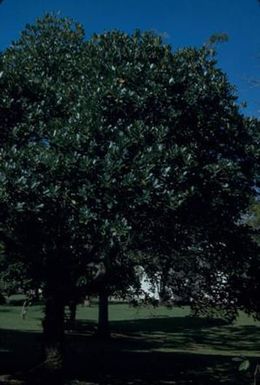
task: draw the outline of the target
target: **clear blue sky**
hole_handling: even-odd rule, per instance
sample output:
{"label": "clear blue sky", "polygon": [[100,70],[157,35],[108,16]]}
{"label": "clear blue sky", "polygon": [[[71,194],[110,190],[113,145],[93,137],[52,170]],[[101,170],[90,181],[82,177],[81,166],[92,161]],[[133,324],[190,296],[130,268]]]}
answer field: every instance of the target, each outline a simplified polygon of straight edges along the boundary
{"label": "clear blue sky", "polygon": [[0,50],[2,50],[19,37],[19,33],[24,27],[26,23],[31,23],[38,17],[49,11],[60,12],[62,16],[68,16],[83,24],[88,37],[94,32],[101,32],[112,29],[118,29],[130,32],[137,28],[144,30],[151,30],[165,34],[167,42],[171,44],[174,49],[185,46],[200,46],[208,39],[211,34],[224,32],[229,35],[230,41],[219,46],[219,65],[228,75],[231,82],[236,86],[240,102],[246,101],[248,106],[245,110],[245,114],[260,117],[260,87],[255,87],[251,81],[258,79],[260,84],[260,3],[256,0],[4,0],[0,6]]}

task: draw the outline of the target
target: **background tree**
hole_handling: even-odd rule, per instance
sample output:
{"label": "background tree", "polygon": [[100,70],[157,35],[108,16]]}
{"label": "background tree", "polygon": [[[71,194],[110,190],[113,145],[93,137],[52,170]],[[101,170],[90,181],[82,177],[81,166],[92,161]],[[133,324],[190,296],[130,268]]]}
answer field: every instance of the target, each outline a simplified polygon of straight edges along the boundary
{"label": "background tree", "polygon": [[[129,249],[139,253],[140,259],[133,262],[145,264],[154,274],[159,267],[166,272],[176,266],[190,276],[190,292],[197,283],[196,269],[200,266],[200,275],[207,278],[204,286],[218,287],[218,301],[220,306],[219,292],[219,274],[224,274],[223,262],[225,261],[226,276],[238,274],[237,268],[243,266],[239,250],[245,250],[246,246],[236,247],[231,245],[240,239],[247,243],[249,229],[238,224],[242,212],[246,210],[253,191],[255,155],[252,150],[255,122],[246,119],[240,114],[233,91],[224,74],[217,68],[212,44],[199,50],[186,49],[173,54],[170,47],[163,45],[161,39],[151,34],[141,34],[137,32],[132,36],[117,32],[93,36],[92,67],[96,69],[97,103],[103,126],[101,137],[105,138],[107,128],[112,129],[104,143],[109,143],[112,157],[106,168],[111,173],[110,180],[116,183],[117,189],[122,183],[126,172],[129,182],[129,154],[134,156],[136,168],[143,169],[142,159],[154,161],[147,168],[149,174],[141,181],[132,173],[139,185],[134,184],[132,191],[138,192],[141,186],[152,184],[151,194],[147,191],[147,200],[139,204],[139,209],[128,214],[127,209],[115,203],[110,210],[110,219],[122,212],[131,228],[131,240],[126,242],[123,264],[127,261]],[[122,253],[122,239],[114,248],[114,257],[108,252],[104,258],[106,269],[111,271],[110,279],[108,270],[103,277],[107,287],[114,274],[113,264],[117,261],[116,253]],[[132,147],[128,146],[122,131],[137,136],[133,122],[144,125],[140,139],[136,138],[134,143],[127,138]],[[116,237],[109,235],[104,242],[103,253],[108,244],[114,244]],[[104,185],[107,196],[115,193]],[[120,197],[120,201],[127,202],[129,194]],[[152,155],[146,156],[143,141]],[[155,134],[160,141],[154,145]],[[228,306],[229,301],[221,301]],[[102,219],[108,214],[104,211]],[[222,293],[227,293],[226,286]]]}
{"label": "background tree", "polygon": [[[212,44],[199,50],[186,49],[173,54],[170,47],[163,45],[161,38],[148,33],[144,34],[137,32],[132,36],[116,32],[93,36],[93,66],[96,70],[98,104],[102,118],[104,137],[108,126],[112,129],[107,139],[113,156],[110,168],[110,180],[116,182],[117,189],[124,180],[124,175],[128,170],[129,154],[134,157],[137,169],[144,168],[142,160],[152,159],[147,168],[148,175],[142,180],[135,178],[139,185],[134,184],[133,191],[138,192],[141,186],[150,188],[151,194],[147,191],[147,200],[139,204],[139,209],[130,213],[117,204],[109,211],[116,216],[122,211],[131,227],[131,244],[127,239],[126,248],[126,255],[131,248],[141,255],[148,251],[148,265],[152,264],[152,270],[163,264],[166,271],[178,262],[180,269],[188,266],[185,256],[197,247],[202,262],[204,252],[204,276],[211,252],[212,261],[208,270],[216,271],[215,281],[219,280],[216,267],[223,265],[223,242],[227,242],[227,234],[244,232],[235,223],[246,208],[252,193],[254,160],[254,155],[250,148],[252,138],[250,129],[255,125],[254,121],[246,121],[239,112],[233,90],[223,73],[217,68]],[[134,138],[135,142],[129,141],[131,148],[126,143],[122,131],[137,136],[133,126],[133,122],[144,125],[139,139]],[[118,259],[105,256],[105,265],[110,266]],[[106,245],[114,242],[111,234],[105,242]],[[143,141],[152,155],[146,156]],[[157,249],[160,256],[159,262],[153,257]],[[125,196],[121,196],[120,201],[127,202],[129,193]],[[122,244],[120,240],[114,250],[120,251]],[[236,261],[230,259],[230,264],[238,264],[239,256]],[[159,141],[154,145],[155,134]],[[141,256],[142,264],[147,263]],[[104,210],[103,219],[108,214]],[[231,248],[231,241],[226,249]],[[198,266],[197,259],[193,266]],[[115,165],[123,165],[117,169]],[[112,190],[106,194],[114,194]],[[243,191],[239,190],[243,184]]]}
{"label": "background tree", "polygon": [[[139,216],[136,220],[132,218],[135,227],[140,229],[136,236],[137,244],[147,251],[147,266],[151,265],[152,275],[159,268],[167,274],[172,266],[192,278],[194,285],[189,285],[190,289],[196,285],[197,277],[196,272],[199,268],[207,283],[210,279],[212,288],[219,286],[219,274],[224,274],[229,277],[241,273],[246,257],[242,252],[250,239],[249,235],[242,237],[238,235],[248,234],[249,229],[239,224],[242,212],[246,210],[253,193],[255,156],[252,150],[254,121],[247,120],[240,114],[233,91],[224,74],[216,68],[215,58],[210,54],[207,47],[200,50],[188,49],[180,51],[161,62],[156,53],[156,48],[151,49],[150,57],[143,48],[143,54],[149,59],[150,76],[146,78],[143,71],[139,71],[139,79],[132,69],[131,80],[126,76],[127,64],[133,62],[128,58],[132,50],[125,52],[123,48],[131,45],[131,41],[124,44],[120,42],[128,38],[124,35],[117,36],[110,34],[96,38],[105,49],[102,60],[108,64],[110,51],[116,51],[114,60],[111,65],[121,82],[125,95],[109,95],[109,104],[110,122],[124,121],[145,115],[147,124],[156,125],[160,122],[164,127],[162,145],[164,155],[156,162],[157,173],[157,191],[164,187],[167,179],[167,186],[172,194],[171,204],[152,204],[148,207],[149,215]],[[127,91],[137,77],[133,100],[129,98]],[[151,78],[156,86],[149,92]],[[136,100],[142,97],[142,103],[138,107]],[[164,171],[157,165],[166,164]],[[241,238],[241,247],[236,246]],[[222,294],[228,292],[222,288]]]}
{"label": "background tree", "polygon": [[255,316],[259,319],[260,315],[260,304],[259,297],[260,289],[259,284],[260,280],[260,272],[259,268],[260,264],[259,258],[260,258],[260,204],[259,198],[260,178],[260,128],[259,121],[256,123],[254,136],[255,140],[254,144],[256,165],[256,170],[254,182],[254,185],[256,193],[256,197],[252,200],[247,212],[243,219],[252,230],[252,237],[258,246],[258,249],[254,252],[242,277],[242,283],[238,279],[237,286],[237,292],[241,295],[240,299],[242,302],[244,310],[249,313],[253,312]]}

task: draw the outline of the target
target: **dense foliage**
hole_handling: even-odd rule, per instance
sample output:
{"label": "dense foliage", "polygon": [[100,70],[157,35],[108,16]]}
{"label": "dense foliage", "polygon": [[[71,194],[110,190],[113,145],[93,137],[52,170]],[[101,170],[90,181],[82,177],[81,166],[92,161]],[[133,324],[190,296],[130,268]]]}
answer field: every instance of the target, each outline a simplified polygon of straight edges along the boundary
{"label": "dense foliage", "polygon": [[[91,266],[102,263],[104,267],[103,289],[110,293],[119,290],[123,291],[135,282],[134,266],[141,263],[152,276],[158,270],[164,272],[169,285],[194,288],[199,276],[205,287],[215,287],[221,273],[231,278],[240,274],[248,260],[245,250],[249,238],[247,226],[240,223],[241,214],[246,210],[254,190],[254,143],[252,135],[255,121],[246,120],[240,113],[233,90],[224,73],[217,68],[213,50],[189,48],[174,52],[156,34],[136,32],[130,35],[116,31],[94,36],[86,42],[82,27],[66,19],[59,19],[48,15],[33,25],[27,26],[20,39],[2,54],[0,66],[0,140],[0,175],[1,239],[5,248],[2,260],[6,268],[16,273],[18,265],[31,285],[42,286],[46,305],[46,317],[44,325],[47,340],[52,344],[55,339],[62,339],[64,305],[78,287],[87,286],[91,280]],[[219,285],[218,299],[224,287]],[[212,289],[210,295],[217,298]],[[226,283],[224,293],[230,285]]]}

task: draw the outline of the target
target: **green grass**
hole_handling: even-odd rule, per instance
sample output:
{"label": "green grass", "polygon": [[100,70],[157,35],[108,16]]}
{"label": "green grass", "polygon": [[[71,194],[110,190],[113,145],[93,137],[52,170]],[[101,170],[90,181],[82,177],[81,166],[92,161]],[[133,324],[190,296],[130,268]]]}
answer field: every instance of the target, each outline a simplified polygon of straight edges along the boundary
{"label": "green grass", "polygon": [[[175,308],[172,309],[164,307],[152,308],[154,307],[141,307],[135,308],[131,307],[126,304],[111,304],[109,309],[111,326],[112,333],[116,339],[121,336],[138,339],[139,343],[146,341],[149,345],[149,350],[198,353],[199,354],[216,354],[233,356],[235,355],[260,356],[260,323],[242,312],[234,324],[228,324],[221,320],[211,320],[191,316],[189,307]],[[25,319],[21,319],[21,311],[22,307],[21,304],[17,306],[11,305],[0,306],[0,329],[22,331],[30,331],[37,332],[41,331],[42,307],[39,305],[29,307]],[[96,322],[98,310],[96,304],[89,307],[79,306],[77,312],[78,328],[81,334],[85,331],[92,331]]]}
{"label": "green grass", "polygon": [[[191,316],[189,307],[171,309],[163,307],[156,308],[148,307],[133,308],[125,304],[110,304],[110,316],[112,335],[112,339],[106,342],[98,340],[93,336],[97,318],[97,304],[90,307],[79,306],[77,313],[77,330],[67,334],[67,346],[70,363],[71,376],[83,376],[88,367],[88,376],[95,377],[98,372],[115,379],[110,381],[115,385],[117,377],[121,378],[125,375],[124,383],[134,374],[143,380],[148,378],[150,372],[154,373],[152,378],[157,378],[156,384],[163,384],[162,376],[165,381],[174,377],[176,384],[196,383],[200,385],[221,383],[226,384],[244,384],[247,376],[252,379],[252,373],[255,362],[260,355],[260,324],[241,312],[235,324],[228,324],[221,319],[213,320]],[[41,352],[41,329],[42,309],[40,305],[29,307],[25,320],[21,319],[22,297],[14,297],[11,305],[0,306],[0,367],[3,371],[29,367],[38,362]],[[237,371],[238,364],[232,361],[232,358],[240,355],[248,357],[252,363],[250,372],[246,375]],[[149,380],[149,384],[154,384],[153,380]],[[140,383],[134,380],[133,384]]]}

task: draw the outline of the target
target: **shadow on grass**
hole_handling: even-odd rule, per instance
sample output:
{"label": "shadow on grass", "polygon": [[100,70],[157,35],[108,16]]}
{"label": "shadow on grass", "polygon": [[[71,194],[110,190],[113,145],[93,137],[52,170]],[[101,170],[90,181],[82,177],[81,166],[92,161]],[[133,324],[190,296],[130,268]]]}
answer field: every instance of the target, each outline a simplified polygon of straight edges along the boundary
{"label": "shadow on grass", "polygon": [[[99,384],[130,384],[134,385],[141,384],[180,384],[219,385],[219,384],[232,385],[241,385],[250,384],[250,379],[253,376],[252,371],[246,374],[239,372],[236,364],[230,358],[218,356],[211,356],[196,354],[187,354],[173,353],[153,352],[149,353],[137,352],[117,352],[112,354],[105,351],[100,351],[98,355],[86,356],[84,362],[79,359],[75,360],[68,374],[70,378],[77,378],[81,380],[87,380]],[[256,363],[253,359],[252,366]]]}
{"label": "shadow on grass", "polygon": [[[260,335],[258,326],[235,326],[224,324],[221,320],[211,321],[204,319],[187,317],[142,319],[127,321],[115,321],[111,323],[113,338],[103,341],[94,337],[95,323],[78,321],[76,330],[66,335],[66,369],[64,374],[66,378],[81,380],[83,385],[85,380],[94,384],[113,385],[152,385],[175,384],[184,385],[188,384],[211,385],[223,384],[230,385],[251,384],[257,354],[256,350],[260,342]],[[0,371],[12,373],[35,366],[42,358],[41,333],[0,329]],[[232,361],[232,350],[242,350],[241,346],[254,357],[250,359],[252,363],[251,369],[248,374],[238,372],[238,363]],[[40,378],[35,379],[34,384],[40,383]],[[206,349],[203,355],[201,347]],[[174,353],[174,349],[183,351]],[[218,354],[218,349],[223,351]]]}
{"label": "shadow on grass", "polygon": [[235,353],[243,352],[250,353],[254,355],[260,355],[260,327],[255,325],[246,325],[240,326],[229,324],[222,320],[210,320],[201,318],[186,316],[188,317],[140,319],[128,321],[117,321],[111,322],[112,331],[119,332],[128,336],[142,337],[145,341],[150,343],[150,348],[155,348],[178,350],[197,351],[202,349],[206,352],[216,354],[220,351],[228,353],[237,352]]}
{"label": "shadow on grass", "polygon": [[41,333],[37,332],[0,329],[0,373],[8,372],[12,373],[15,371],[23,370],[29,368],[33,365],[38,363],[42,356],[42,340]]}
{"label": "shadow on grass", "polygon": [[111,327],[120,330],[132,332],[157,332],[155,331],[165,332],[169,333],[187,329],[198,330],[204,328],[211,328],[215,326],[220,326],[227,325],[226,321],[219,319],[213,319],[194,317],[189,316],[181,317],[157,317],[145,319],[139,319],[123,321],[111,321]]}
{"label": "shadow on grass", "polygon": [[[260,339],[259,326],[241,326],[229,325],[221,320],[210,320],[192,317],[160,318],[140,319],[128,321],[115,321],[111,322],[112,339],[104,342],[91,337],[84,337],[85,334],[69,336],[69,344],[74,352],[74,368],[71,372],[72,377],[77,375],[84,380],[84,371],[88,370],[88,378],[92,379],[93,383],[120,384],[198,384],[202,385],[231,384],[250,384],[253,377],[253,370],[257,357],[260,353]],[[252,370],[245,374],[238,371],[238,363],[232,361],[232,356],[236,356],[242,353],[250,356]],[[79,322],[81,334],[85,329],[84,322]],[[97,380],[97,372],[101,377]],[[103,383],[102,378],[107,378]]]}

